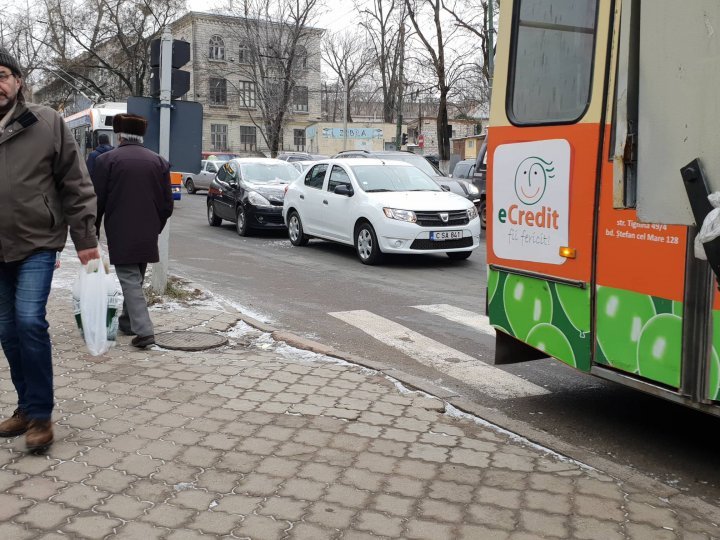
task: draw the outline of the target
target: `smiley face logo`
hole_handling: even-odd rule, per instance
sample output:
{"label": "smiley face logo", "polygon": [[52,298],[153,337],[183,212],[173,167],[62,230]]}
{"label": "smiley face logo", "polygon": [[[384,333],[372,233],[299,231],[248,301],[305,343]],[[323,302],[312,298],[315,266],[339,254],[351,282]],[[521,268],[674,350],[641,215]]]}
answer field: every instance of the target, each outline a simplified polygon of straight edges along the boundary
{"label": "smiley face logo", "polygon": [[525,159],[521,162],[516,171],[515,180],[515,191],[519,200],[528,205],[533,205],[540,201],[544,194],[547,186],[547,180],[555,178],[555,169],[552,162],[548,162],[538,157],[534,156]]}

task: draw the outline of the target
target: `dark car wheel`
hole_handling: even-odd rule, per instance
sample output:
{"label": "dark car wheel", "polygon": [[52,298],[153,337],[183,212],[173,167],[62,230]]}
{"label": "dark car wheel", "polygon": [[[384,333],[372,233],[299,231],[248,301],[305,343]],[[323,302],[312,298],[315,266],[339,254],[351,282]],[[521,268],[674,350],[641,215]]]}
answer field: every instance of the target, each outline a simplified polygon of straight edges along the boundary
{"label": "dark car wheel", "polygon": [[360,260],[363,264],[370,265],[378,264],[381,260],[383,255],[379,247],[375,231],[369,223],[363,223],[357,228],[355,236],[355,245],[357,254]]}
{"label": "dark car wheel", "polygon": [[293,246],[304,246],[308,244],[309,238],[308,236],[304,234],[302,223],[298,213],[294,211],[290,213],[288,221],[288,228],[289,238]]}
{"label": "dark car wheel", "polygon": [[472,251],[463,251],[461,252],[447,252],[447,256],[452,260],[464,260],[468,258],[469,258],[472,253]]}
{"label": "dark car wheel", "polygon": [[481,226],[482,229],[486,229],[486,203],[485,199],[483,199],[480,204],[479,211],[478,210]]}
{"label": "dark car wheel", "polygon": [[239,236],[246,236],[248,232],[248,227],[246,214],[244,209],[242,205],[239,205],[236,211],[236,231]]}
{"label": "dark car wheel", "polygon": [[194,185],[194,183],[192,179],[188,178],[186,181],[186,189],[189,194],[193,194],[197,191]]}
{"label": "dark car wheel", "polygon": [[208,222],[210,226],[217,227],[221,225],[221,218],[217,217],[215,211],[214,206],[212,202],[208,202],[207,210],[207,214]]}

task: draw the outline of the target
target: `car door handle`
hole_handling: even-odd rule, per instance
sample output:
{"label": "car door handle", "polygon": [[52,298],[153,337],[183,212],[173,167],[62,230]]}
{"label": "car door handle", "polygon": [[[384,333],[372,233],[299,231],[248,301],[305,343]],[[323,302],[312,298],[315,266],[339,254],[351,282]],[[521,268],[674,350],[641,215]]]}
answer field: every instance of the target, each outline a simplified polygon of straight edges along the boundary
{"label": "car door handle", "polygon": [[304,200],[305,198],[305,196],[301,194],[300,196],[299,194],[299,198]]}
{"label": "car door handle", "polygon": [[323,204],[327,205],[328,203],[328,201],[327,200],[323,200]]}

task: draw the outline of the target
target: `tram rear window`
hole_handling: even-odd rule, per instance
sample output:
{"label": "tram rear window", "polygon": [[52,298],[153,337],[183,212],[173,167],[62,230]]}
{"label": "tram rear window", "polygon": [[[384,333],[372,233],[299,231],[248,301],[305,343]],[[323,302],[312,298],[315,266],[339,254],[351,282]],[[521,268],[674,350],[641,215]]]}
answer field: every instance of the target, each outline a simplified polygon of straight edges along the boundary
{"label": "tram rear window", "polygon": [[513,35],[513,46],[507,107],[508,118],[515,124],[526,124],[573,123],[584,114],[590,99],[597,10],[597,0],[516,0]]}

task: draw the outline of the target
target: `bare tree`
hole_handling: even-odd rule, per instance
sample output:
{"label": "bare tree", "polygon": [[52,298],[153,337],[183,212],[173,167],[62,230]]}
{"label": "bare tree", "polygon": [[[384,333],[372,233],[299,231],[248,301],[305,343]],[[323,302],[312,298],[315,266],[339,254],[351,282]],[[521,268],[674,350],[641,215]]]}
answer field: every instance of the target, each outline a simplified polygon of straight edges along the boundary
{"label": "bare tree", "polygon": [[421,64],[427,66],[433,72],[438,99],[437,126],[437,138],[441,169],[447,172],[450,156],[450,140],[448,112],[448,98],[454,84],[462,77],[469,64],[466,59],[469,52],[459,49],[458,28],[447,23],[443,16],[443,0],[404,0],[408,15],[417,36],[422,45]]}
{"label": "bare tree", "polygon": [[97,96],[115,99],[144,94],[149,71],[149,43],[159,35],[161,30],[179,15],[185,6],[183,0],[45,0],[44,22],[48,30],[42,44],[48,49],[51,61],[47,67],[49,78],[67,77],[93,91]]}
{"label": "bare tree", "polygon": [[0,18],[0,45],[10,51],[23,68],[26,89],[26,97],[30,98],[27,92],[31,91],[42,75],[42,71],[47,63],[47,51],[43,45],[48,33],[47,25],[38,24],[36,8],[28,2],[24,4],[19,3],[5,7]]}
{"label": "bare tree", "polygon": [[494,53],[490,48],[491,38],[491,32],[494,32],[495,21],[489,22],[491,11],[489,7],[493,8],[492,13],[497,14],[499,10],[499,0],[446,0],[443,5],[443,9],[451,15],[457,26],[463,29],[471,36],[479,38],[481,53],[481,62],[478,62],[487,88],[491,87],[492,79],[492,74],[490,73],[491,57]]}
{"label": "bare tree", "polygon": [[366,4],[356,4],[362,17],[362,24],[368,35],[373,47],[376,65],[379,72],[383,101],[383,118],[385,123],[392,123],[395,117],[398,96],[401,89],[401,68],[403,60],[403,52],[404,40],[402,35],[402,30],[405,24],[405,10],[403,0],[372,0],[372,7],[360,7]]}
{"label": "bare tree", "polygon": [[327,34],[323,42],[322,51],[322,58],[333,72],[342,86],[345,93],[346,113],[347,122],[352,122],[350,102],[350,95],[358,82],[362,80],[373,65],[373,57],[370,50],[363,42],[363,36],[361,32],[352,30],[332,34]]}
{"label": "bare tree", "polygon": [[240,9],[234,10],[235,20],[229,24],[228,30],[241,45],[242,58],[223,69],[224,73],[215,75],[222,76],[233,75],[233,80],[239,79],[243,86],[235,88],[239,107],[247,109],[253,123],[259,131],[272,156],[276,156],[282,145],[283,130],[292,109],[307,110],[310,96],[307,82],[310,77],[320,77],[320,62],[309,52],[317,47],[323,31],[312,27],[323,0],[244,0]]}

